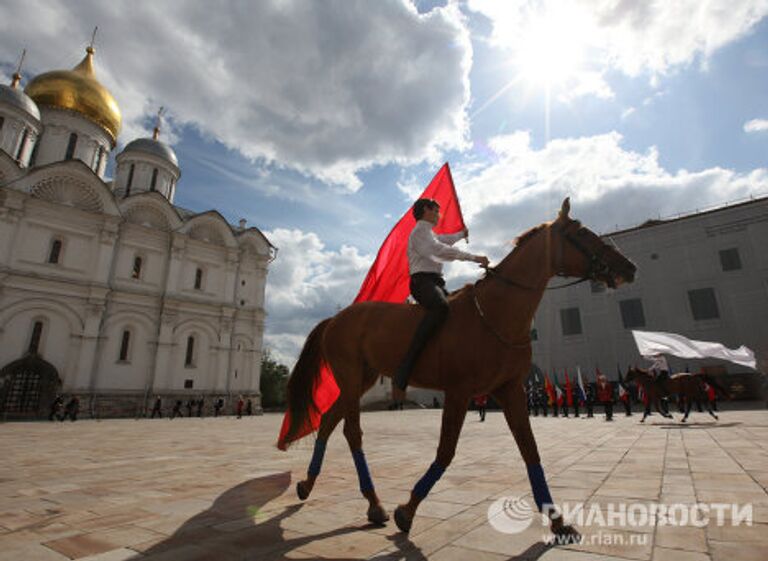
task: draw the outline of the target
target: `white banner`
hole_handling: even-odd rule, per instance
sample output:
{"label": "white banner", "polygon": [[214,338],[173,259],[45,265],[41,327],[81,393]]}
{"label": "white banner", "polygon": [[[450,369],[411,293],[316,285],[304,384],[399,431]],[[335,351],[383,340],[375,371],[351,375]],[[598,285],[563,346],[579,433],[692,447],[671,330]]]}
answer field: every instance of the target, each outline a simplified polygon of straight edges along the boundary
{"label": "white banner", "polygon": [[640,354],[646,358],[661,354],[667,354],[682,358],[717,358],[756,369],[756,363],[754,352],[746,346],[742,346],[735,350],[729,349],[720,343],[690,340],[681,335],[671,333],[639,331],[633,330],[632,332]]}

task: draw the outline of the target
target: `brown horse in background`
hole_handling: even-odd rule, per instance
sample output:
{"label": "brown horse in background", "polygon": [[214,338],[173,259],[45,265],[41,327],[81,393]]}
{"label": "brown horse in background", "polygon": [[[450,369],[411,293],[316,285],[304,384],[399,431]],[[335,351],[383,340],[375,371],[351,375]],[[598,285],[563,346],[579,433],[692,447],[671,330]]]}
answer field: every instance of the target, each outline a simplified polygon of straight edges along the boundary
{"label": "brown horse in background", "polygon": [[[395,520],[401,531],[409,531],[418,506],[452,461],[471,397],[489,393],[501,406],[525,462],[538,509],[549,515],[553,532],[577,534],[554,510],[527,412],[524,382],[531,368],[531,323],[548,283],[553,276],[586,278],[614,287],[633,280],[637,268],[614,247],[569,217],[570,203],[565,199],[557,219],[532,229],[517,240],[516,247],[482,279],[451,296],[449,318],[425,348],[414,367],[410,385],[445,391],[440,438],[435,461],[412,490],[409,501],[395,509]],[[322,418],[307,478],[297,484],[297,492],[302,501],[310,495],[321,467],[327,440],[338,423],[344,418],[344,433],[356,464],[361,492],[369,500],[368,520],[382,525],[389,518],[376,495],[362,449],[362,432],[360,426],[360,398],[382,374],[392,377],[424,312],[421,306],[375,302],[355,303],[317,326],[310,334],[288,382],[288,405],[291,421],[287,441],[293,440],[314,405],[311,394],[323,361],[331,367],[341,395]]]}
{"label": "brown horse in background", "polygon": [[[657,396],[666,397],[677,395],[683,397],[685,402],[685,411],[681,422],[686,422],[691,410],[694,401],[704,402],[710,415],[718,420],[718,417],[712,409],[704,384],[710,384],[716,391],[721,393],[724,397],[729,398],[729,393],[710,376],[706,374],[693,374],[685,372],[676,373],[668,377],[653,376],[646,370],[635,367],[631,369],[632,379],[643,380],[644,389],[647,385]],[[628,374],[627,380],[631,379]],[[658,411],[658,400],[656,406]]]}

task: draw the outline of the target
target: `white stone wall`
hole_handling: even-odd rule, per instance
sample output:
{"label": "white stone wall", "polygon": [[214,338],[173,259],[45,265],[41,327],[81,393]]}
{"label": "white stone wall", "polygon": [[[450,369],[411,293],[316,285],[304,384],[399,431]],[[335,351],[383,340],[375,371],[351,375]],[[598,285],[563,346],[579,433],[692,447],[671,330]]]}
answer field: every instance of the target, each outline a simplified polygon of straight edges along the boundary
{"label": "white stone wall", "polygon": [[[66,154],[71,132],[77,134],[78,138],[73,158],[81,161],[88,167],[94,171],[98,177],[103,178],[112,144],[112,140],[104,129],[89,120],[74,112],[70,111],[43,107],[41,111],[41,118],[44,128],[39,140],[40,144],[38,148],[35,165],[41,166],[64,160]],[[103,155],[99,164],[98,157],[100,148]]]}
{"label": "white stone wall", "polygon": [[[753,349],[765,362],[768,358],[768,199],[763,199],[646,227],[610,235],[622,252],[638,266],[637,281],[615,291],[593,292],[588,282],[565,290],[547,292],[536,315],[535,324],[539,339],[534,344],[534,362],[545,371],[571,369],[579,365],[591,374],[596,365],[608,376],[616,377],[617,364],[624,372],[629,364],[648,365],[638,354],[630,329],[624,327],[619,301],[631,298],[641,298],[646,325],[636,329],[679,333],[693,339],[719,341],[733,348],[743,344]],[[694,320],[687,291],[712,287],[720,314],[718,319]],[[559,310],[577,306],[581,316],[582,334],[563,336]],[[672,370],[697,369],[703,365],[722,365],[729,372],[747,372],[745,367],[717,361],[688,361],[670,358]],[[734,271],[722,271],[719,251],[737,247],[742,268]]]}
{"label": "white stone wall", "polygon": [[[51,178],[35,173],[0,190],[0,366],[19,358],[27,351],[34,321],[45,323],[39,353],[58,369],[65,391],[98,396],[117,404],[121,396],[134,396],[128,403],[137,412],[144,397],[159,394],[173,398],[247,395],[258,405],[264,318],[264,290],[270,246],[256,230],[235,233],[218,213],[206,213],[183,222],[166,200],[153,192],[123,200],[116,199],[107,186],[77,164],[68,163],[44,173],[58,177],[56,188],[38,188]],[[48,263],[51,242],[57,239],[63,242],[58,264]],[[120,347],[124,330],[131,333],[127,360],[120,360]],[[187,337],[196,338],[193,364],[185,364]],[[193,288],[196,268],[205,270],[201,290]],[[142,256],[141,275],[132,277],[135,256]],[[193,388],[185,388],[185,380],[192,380]],[[71,196],[88,191],[89,197]]]}
{"label": "white stone wall", "polygon": [[[0,115],[5,119],[0,132],[0,149],[15,159],[18,153],[18,164],[23,168],[28,167],[32,152],[39,139],[41,124],[29,115],[17,108],[4,105],[0,109]],[[26,138],[23,131],[27,131]]]}

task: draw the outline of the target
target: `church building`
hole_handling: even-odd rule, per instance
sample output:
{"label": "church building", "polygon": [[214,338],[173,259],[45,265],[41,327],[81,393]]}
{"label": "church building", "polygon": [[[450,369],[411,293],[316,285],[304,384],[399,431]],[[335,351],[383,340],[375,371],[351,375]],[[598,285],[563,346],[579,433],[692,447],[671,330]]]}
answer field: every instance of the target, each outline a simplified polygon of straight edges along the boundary
{"label": "church building", "polygon": [[9,86],[0,84],[0,419],[45,417],[56,394],[79,397],[81,417],[140,416],[160,397],[168,410],[177,400],[204,399],[206,412],[221,398],[229,412],[240,396],[251,400],[255,413],[261,410],[259,385],[265,315],[264,300],[268,264],[276,257],[276,249],[258,228],[229,224],[218,211],[194,212],[173,205],[182,172],[175,151],[159,139],[159,121],[152,137],[133,139],[117,154],[113,179],[104,177],[109,155],[116,148],[122,115],[113,95],[95,78],[93,47],[88,47],[82,61],[73,70],[56,70],[35,76],[22,91],[18,70]]}

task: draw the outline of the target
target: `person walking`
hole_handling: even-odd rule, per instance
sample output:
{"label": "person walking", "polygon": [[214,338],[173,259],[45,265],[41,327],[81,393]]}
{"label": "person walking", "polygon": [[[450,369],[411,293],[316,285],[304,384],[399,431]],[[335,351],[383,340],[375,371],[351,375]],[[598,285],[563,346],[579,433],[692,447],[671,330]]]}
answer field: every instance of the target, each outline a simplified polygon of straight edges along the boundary
{"label": "person walking", "polygon": [[154,419],[156,415],[160,418],[162,418],[162,400],[158,394],[155,399],[154,405],[151,414],[150,418]]}

